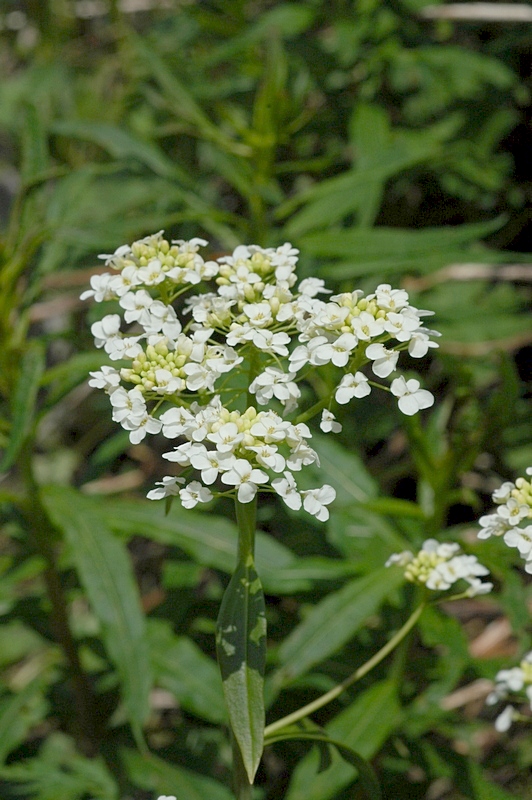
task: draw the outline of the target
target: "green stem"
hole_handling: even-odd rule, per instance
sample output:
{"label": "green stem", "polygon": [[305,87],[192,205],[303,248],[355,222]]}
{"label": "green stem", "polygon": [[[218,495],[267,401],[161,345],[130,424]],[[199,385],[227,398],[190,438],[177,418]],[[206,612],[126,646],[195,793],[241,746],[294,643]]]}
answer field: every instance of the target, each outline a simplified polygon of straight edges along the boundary
{"label": "green stem", "polygon": [[235,502],[236,518],[239,532],[238,543],[238,561],[247,564],[249,557],[254,558],[256,519],[257,500],[256,496],[253,501],[249,503],[241,503],[235,497]]}
{"label": "green stem", "polygon": [[252,785],[250,784],[246,770],[242,760],[240,749],[235,737],[231,734],[233,765],[233,787],[236,800],[251,800],[252,794]]}
{"label": "green stem", "polygon": [[269,725],[265,729],[266,740],[274,733],[305,718],[338,697],[349,687],[368,673],[388,655],[403,640],[416,624],[425,607],[423,602],[412,614],[396,634],[373,656],[346,679],[328,692],[294,712]]}
{"label": "green stem", "polygon": [[298,416],[294,424],[297,424],[305,422],[311,419],[328,405],[330,401],[330,396],[322,399],[309,408],[309,409]]}

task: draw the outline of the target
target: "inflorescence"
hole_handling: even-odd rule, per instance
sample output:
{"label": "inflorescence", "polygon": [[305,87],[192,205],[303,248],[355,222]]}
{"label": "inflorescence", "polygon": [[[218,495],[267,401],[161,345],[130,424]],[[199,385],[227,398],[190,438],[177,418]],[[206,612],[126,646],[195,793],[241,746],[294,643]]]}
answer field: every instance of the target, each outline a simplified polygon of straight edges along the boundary
{"label": "inflorescence", "polygon": [[454,588],[454,584],[462,580],[468,584],[468,588],[463,592],[464,596],[472,597],[477,595],[489,593],[493,587],[492,583],[481,581],[479,576],[489,575],[489,570],[478,562],[474,555],[459,554],[459,545],[455,543],[439,543],[434,539],[428,539],[423,543],[422,548],[416,555],[409,551],[391,555],[385,566],[399,565],[404,568],[404,575],[407,581],[423,586],[432,591],[444,591]]}
{"label": "inflorescence", "polygon": [[[498,505],[495,513],[483,516],[479,521],[481,529],[477,536],[482,539],[486,539],[492,536],[502,537],[506,545],[517,548],[520,554],[525,560],[524,570],[532,575],[532,482],[520,476],[514,483],[508,481],[503,483],[492,495],[492,499]],[[525,471],[528,476],[532,476],[532,466]]]}
{"label": "inflorescence", "polygon": [[[98,302],[117,300],[121,313],[108,313],[91,327],[96,346],[105,350],[112,364],[91,373],[90,385],[104,390],[109,396],[115,421],[128,431],[132,443],[140,443],[148,433],[182,441],[163,456],[183,469],[192,468],[196,478],[187,484],[182,476],[166,476],[148,495],[151,500],[176,495],[187,509],[221,495],[236,496],[241,503],[251,502],[258,490],[276,492],[292,510],[302,507],[320,520],[327,520],[335,489],[327,485],[304,491],[298,489],[294,475],[307,465],[319,462],[306,421],[319,412],[324,433],[342,430],[331,408],[368,395],[376,385],[396,396],[400,411],[408,416],[432,405],[435,398],[415,380],[396,373],[400,351],[406,351],[413,359],[425,356],[439,334],[424,327],[422,319],[430,313],[411,306],[407,292],[382,283],[371,295],[357,290],[320,299],[317,295],[331,295],[320,278],[306,278],[298,283],[295,270],[299,251],[287,243],[279,247],[238,246],[231,255],[205,261],[198,250],[208,243],[201,239],[167,241],[161,231],[101,257],[112,271],[91,277],[91,288],[80,297]],[[337,382],[331,396],[303,409],[301,385],[315,369],[335,370]]]}

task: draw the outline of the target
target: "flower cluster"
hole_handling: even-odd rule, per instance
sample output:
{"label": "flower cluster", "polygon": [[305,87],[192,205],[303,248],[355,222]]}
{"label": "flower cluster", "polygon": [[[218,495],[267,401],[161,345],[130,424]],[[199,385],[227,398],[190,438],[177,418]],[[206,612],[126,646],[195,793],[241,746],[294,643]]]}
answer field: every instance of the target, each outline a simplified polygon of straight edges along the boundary
{"label": "flower cluster", "polygon": [[[91,277],[91,288],[82,294],[82,299],[117,302],[121,313],[108,313],[91,326],[96,346],[106,351],[110,362],[91,374],[90,385],[104,390],[109,395],[114,420],[129,432],[131,443],[140,443],[147,434],[162,433],[166,438],[183,440],[163,457],[193,471],[199,479],[186,484],[183,477],[166,476],[148,496],[153,499],[176,495],[187,508],[209,500],[216,494],[233,494],[243,503],[250,502],[258,490],[276,492],[292,510],[302,507],[322,521],[328,517],[327,505],[334,499],[334,490],[328,486],[299,492],[294,474],[317,460],[305,421],[321,411],[321,429],[328,433],[342,430],[331,408],[368,395],[376,385],[396,396],[400,410],[409,416],[433,404],[433,396],[416,380],[396,373],[400,350],[417,359],[438,345],[432,340],[439,334],[424,327],[422,318],[430,313],[411,306],[407,292],[382,283],[371,295],[358,290],[320,298],[331,293],[317,277],[298,282],[295,269],[299,252],[288,243],[273,249],[253,245],[237,247],[231,255],[206,262],[198,251],[208,243],[201,239],[167,241],[161,231],[102,257],[111,271]],[[330,396],[320,399],[314,406],[303,408],[300,384],[322,366],[337,377]],[[376,381],[390,378],[389,386]]]}
{"label": "flower cluster", "polygon": [[[526,654],[518,667],[499,671],[495,678],[495,686],[493,690],[488,696],[486,701],[488,705],[493,705],[513,694],[517,702],[521,702],[526,698],[532,711],[532,651]],[[524,719],[523,715],[518,712],[513,705],[507,705],[497,718],[495,722],[495,728],[501,732],[507,731],[514,720]]]}
{"label": "flower cluster", "polygon": [[463,554],[458,555],[460,548],[456,543],[439,543],[433,539],[429,539],[424,542],[421,550],[415,555],[409,551],[391,555],[385,566],[398,565],[404,568],[404,575],[407,580],[435,591],[445,591],[462,579],[470,585],[463,595],[470,597],[490,592],[493,587],[492,583],[481,581],[479,577],[489,574],[488,569],[479,563],[475,556]]}
{"label": "flower cluster", "polygon": [[[498,505],[495,513],[483,516],[479,521],[481,529],[477,536],[483,540],[493,536],[503,537],[504,542],[509,546],[517,548],[520,554],[525,560],[524,570],[532,575],[532,509],[532,481],[521,477],[514,482],[504,482],[492,495],[492,499]],[[532,476],[532,466],[525,471],[528,476]]]}

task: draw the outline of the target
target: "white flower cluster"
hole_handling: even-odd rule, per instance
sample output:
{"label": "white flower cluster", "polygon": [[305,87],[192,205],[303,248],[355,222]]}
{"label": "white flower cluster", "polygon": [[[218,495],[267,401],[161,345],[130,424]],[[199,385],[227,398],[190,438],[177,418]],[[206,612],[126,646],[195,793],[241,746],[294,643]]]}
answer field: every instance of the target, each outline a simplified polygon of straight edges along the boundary
{"label": "white flower cluster", "polygon": [[[434,346],[437,333],[423,327],[422,318],[429,313],[411,306],[407,293],[384,284],[368,295],[356,291],[319,299],[318,294],[329,294],[321,279],[307,278],[297,285],[296,268],[298,251],[289,244],[265,249],[255,245],[237,247],[232,255],[205,262],[198,250],[207,244],[203,239],[167,241],[160,232],[102,257],[113,271],[91,277],[91,288],[80,297],[98,302],[117,301],[122,313],[109,313],[91,326],[96,346],[105,350],[111,362],[122,362],[91,373],[90,385],[108,392],[115,421],[128,431],[132,443],[139,443],[147,435],[161,432],[167,438],[184,440],[163,457],[198,472],[201,478],[184,486],[184,478],[166,477],[147,496],[154,499],[176,494],[187,508],[211,500],[216,481],[225,487],[215,494],[234,494],[243,503],[252,501],[258,489],[277,492],[291,509],[302,507],[322,521],[328,518],[327,506],[334,498],[334,490],[328,486],[299,492],[293,473],[318,460],[308,441],[312,435],[303,421],[321,410],[321,429],[328,433],[342,430],[330,407],[370,394],[372,386],[383,386],[361,371],[368,364],[373,375],[382,380],[395,373],[400,351],[405,350],[414,358],[422,357]],[[317,403],[312,412],[301,408],[300,383],[315,369],[328,365],[337,369],[337,383],[330,397]],[[398,398],[399,409],[408,416],[433,404],[433,396],[415,380],[398,375],[385,388]],[[181,299],[181,295],[210,281],[213,289]]]}
{"label": "white flower cluster", "polygon": [[492,583],[481,581],[479,577],[489,574],[488,569],[479,563],[475,556],[463,554],[457,555],[459,551],[459,545],[452,543],[439,543],[434,539],[429,539],[424,542],[421,550],[415,555],[409,551],[391,555],[385,566],[399,565],[405,568],[404,575],[407,580],[435,591],[444,591],[451,588],[457,581],[464,580],[469,584],[469,588],[464,592],[465,596],[471,597],[490,592],[493,587]]}
{"label": "white flower cluster", "polygon": [[[478,537],[482,539],[486,539],[492,536],[502,536],[504,541],[508,546],[517,548],[520,554],[525,560],[524,570],[532,575],[532,509],[532,482],[520,476],[515,482],[504,482],[492,495],[492,499],[497,505],[496,512],[480,518],[479,523],[481,527]],[[528,476],[532,476],[532,466],[525,471]]]}
{"label": "white flower cluster", "polygon": [[[499,671],[495,678],[495,687],[486,700],[487,705],[493,705],[508,698],[510,694],[516,695],[516,701],[522,702],[525,694],[532,712],[532,651],[526,654],[518,667]],[[495,728],[501,732],[507,731],[515,720],[526,719],[523,715],[518,712],[513,705],[507,705],[497,718],[495,722]]]}

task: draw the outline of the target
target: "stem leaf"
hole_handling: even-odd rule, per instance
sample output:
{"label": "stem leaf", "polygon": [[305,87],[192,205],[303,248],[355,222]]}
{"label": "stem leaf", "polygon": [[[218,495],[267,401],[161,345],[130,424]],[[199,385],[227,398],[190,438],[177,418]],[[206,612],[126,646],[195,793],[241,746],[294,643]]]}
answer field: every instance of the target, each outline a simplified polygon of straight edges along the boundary
{"label": "stem leaf", "polygon": [[28,346],[22,360],[18,379],[14,391],[12,407],[13,411],[11,431],[9,440],[0,463],[0,472],[7,471],[14,463],[25,441],[31,430],[35,414],[35,405],[39,386],[44,367],[44,351],[39,342],[32,342]]}
{"label": "stem leaf", "polygon": [[261,584],[253,563],[252,557],[248,556],[246,561],[240,561],[224,594],[217,623],[217,652],[223,683],[223,689],[232,730],[241,752],[242,758],[250,783],[252,783],[262,754],[264,737],[264,721],[265,717],[263,691],[266,650],[266,625],[264,597]]}
{"label": "stem leaf", "polygon": [[142,746],[142,728],[149,712],[149,693],[152,681],[144,618],[141,608],[138,590],[126,548],[109,530],[97,510],[95,503],[72,489],[66,487],[50,486],[42,489],[42,499],[55,526],[65,534],[81,582],[87,594],[92,607],[101,624],[103,639],[108,653],[120,676],[122,696],[133,732],[138,743]]}

